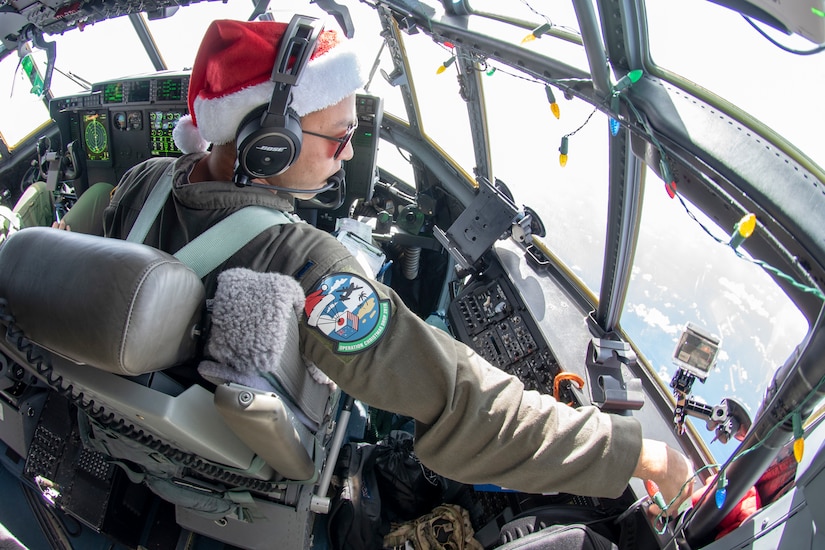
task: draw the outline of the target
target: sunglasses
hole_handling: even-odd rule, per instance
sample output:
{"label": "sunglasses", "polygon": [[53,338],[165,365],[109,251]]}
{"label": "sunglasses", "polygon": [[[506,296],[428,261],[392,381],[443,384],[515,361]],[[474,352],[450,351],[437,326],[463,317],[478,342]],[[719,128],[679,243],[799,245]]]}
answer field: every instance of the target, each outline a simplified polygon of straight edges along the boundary
{"label": "sunglasses", "polygon": [[334,154],[333,159],[337,159],[343,151],[346,146],[350,141],[358,125],[356,123],[348,126],[345,134],[341,137],[334,137],[305,130],[302,133],[314,136],[337,142],[339,144]]}

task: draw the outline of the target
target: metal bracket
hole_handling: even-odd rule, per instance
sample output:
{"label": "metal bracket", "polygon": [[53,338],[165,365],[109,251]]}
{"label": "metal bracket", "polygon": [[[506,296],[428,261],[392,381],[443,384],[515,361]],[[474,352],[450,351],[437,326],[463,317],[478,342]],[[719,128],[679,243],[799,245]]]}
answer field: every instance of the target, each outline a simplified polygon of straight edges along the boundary
{"label": "metal bracket", "polygon": [[332,0],[312,0],[311,3],[315,3],[327,13],[333,16],[338,24],[344,32],[345,36],[350,39],[354,37],[355,29],[348,7],[347,7]]}
{"label": "metal bracket", "polygon": [[637,357],[627,342],[599,338],[592,338],[588,346],[586,363],[590,382],[591,403],[604,410],[639,410],[644,404],[645,398],[641,383],[638,378],[625,379],[621,368],[623,364],[627,366],[635,365]]}
{"label": "metal bracket", "polygon": [[479,178],[479,188],[476,196],[446,232],[437,227],[432,228],[435,237],[453,257],[461,268],[470,270],[483,255],[510,227],[519,211],[508,197],[484,178]]}
{"label": "metal bracket", "polygon": [[677,406],[674,412],[674,422],[680,434],[684,432],[684,416],[688,415],[705,421],[707,430],[716,432],[715,439],[725,444],[732,438],[742,442],[752,426],[752,422],[743,404],[734,398],[730,397],[722,399],[719,405],[712,406],[698,401],[691,396],[687,397],[683,394],[677,394]]}

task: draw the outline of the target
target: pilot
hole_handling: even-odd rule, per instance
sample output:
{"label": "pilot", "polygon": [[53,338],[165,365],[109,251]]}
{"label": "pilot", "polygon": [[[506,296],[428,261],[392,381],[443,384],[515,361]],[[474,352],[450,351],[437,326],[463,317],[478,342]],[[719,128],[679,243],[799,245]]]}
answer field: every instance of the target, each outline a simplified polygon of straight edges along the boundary
{"label": "pilot", "polygon": [[[526,391],[521,381],[488,363],[445,332],[429,326],[403,304],[397,293],[368,276],[352,256],[333,236],[304,222],[273,226],[244,246],[217,271],[239,266],[261,272],[277,272],[295,277],[307,297],[300,328],[300,346],[305,359],[315,364],[348,394],[372,406],[415,419],[415,452],[426,466],[451,479],[467,483],[493,484],[529,493],[564,492],[588,496],[619,497],[632,476],[656,481],[666,500],[688,498],[693,471],[687,457],[662,442],[643,438],[640,422],[631,417],[607,414],[592,406],[574,408],[534,391]],[[312,198],[354,153],[349,140],[356,122],[355,93],[366,83],[352,43],[333,30],[324,31],[292,94],[290,108],[299,118],[304,137],[297,160],[283,172],[265,179],[249,178],[256,186],[236,186],[236,132],[249,113],[270,102],[274,85],[270,80],[279,42],[287,26],[280,22],[214,21],[206,32],[193,65],[188,95],[189,115],[174,130],[174,140],[185,154],[179,158],[152,158],[132,168],[121,180],[104,215],[105,235],[125,239],[152,189],[170,168],[172,192],[143,242],[172,253],[230,214],[250,204],[291,212],[295,198]],[[359,300],[360,310],[349,306],[339,288],[359,289],[347,296]],[[207,293],[215,293],[217,274],[205,278]],[[335,331],[323,323],[340,323]]]}

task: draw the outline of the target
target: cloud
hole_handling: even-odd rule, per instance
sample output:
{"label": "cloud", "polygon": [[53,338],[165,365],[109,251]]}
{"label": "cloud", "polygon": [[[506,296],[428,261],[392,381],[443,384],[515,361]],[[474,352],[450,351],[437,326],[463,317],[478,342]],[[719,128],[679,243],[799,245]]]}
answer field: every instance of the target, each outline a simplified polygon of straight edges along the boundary
{"label": "cloud", "polygon": [[741,309],[751,314],[755,314],[765,318],[770,318],[770,313],[765,306],[764,300],[759,298],[756,294],[747,292],[745,282],[734,281],[722,275],[718,280],[723,296]]}
{"label": "cloud", "polygon": [[644,304],[628,304],[628,310],[637,316],[646,324],[652,327],[657,328],[668,334],[674,335],[679,334],[681,330],[680,326],[675,325],[671,323],[669,318],[665,313],[654,307],[649,307]]}

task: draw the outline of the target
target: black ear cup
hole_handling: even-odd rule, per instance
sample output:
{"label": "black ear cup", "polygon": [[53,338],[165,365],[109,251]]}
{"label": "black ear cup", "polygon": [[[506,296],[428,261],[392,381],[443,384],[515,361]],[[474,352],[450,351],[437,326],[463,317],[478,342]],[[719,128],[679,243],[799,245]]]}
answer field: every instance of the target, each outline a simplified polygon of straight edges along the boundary
{"label": "black ear cup", "polygon": [[249,178],[268,178],[282,173],[295,161],[300,153],[302,140],[302,132],[299,119],[293,112],[289,111],[284,115],[274,115],[267,112],[266,104],[249,114],[240,124],[236,137],[238,166]]}

